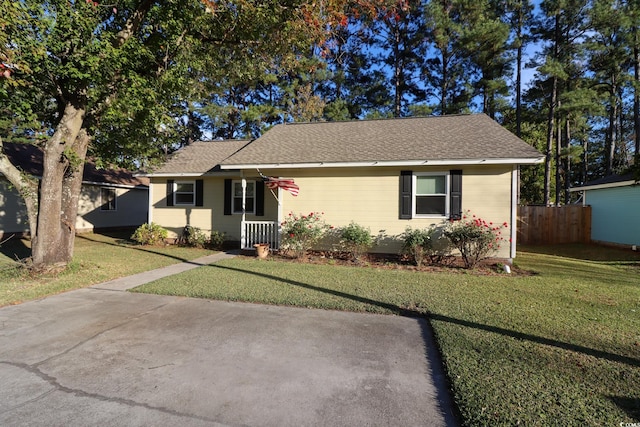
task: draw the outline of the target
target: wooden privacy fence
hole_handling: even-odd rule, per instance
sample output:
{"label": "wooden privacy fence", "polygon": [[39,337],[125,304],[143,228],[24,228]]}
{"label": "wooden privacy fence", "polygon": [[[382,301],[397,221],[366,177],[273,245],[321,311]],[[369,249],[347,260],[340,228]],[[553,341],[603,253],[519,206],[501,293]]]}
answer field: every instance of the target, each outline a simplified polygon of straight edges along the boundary
{"label": "wooden privacy fence", "polygon": [[521,244],[550,244],[573,243],[589,243],[591,239],[591,206],[569,205],[559,207],[549,206],[518,206],[517,240]]}

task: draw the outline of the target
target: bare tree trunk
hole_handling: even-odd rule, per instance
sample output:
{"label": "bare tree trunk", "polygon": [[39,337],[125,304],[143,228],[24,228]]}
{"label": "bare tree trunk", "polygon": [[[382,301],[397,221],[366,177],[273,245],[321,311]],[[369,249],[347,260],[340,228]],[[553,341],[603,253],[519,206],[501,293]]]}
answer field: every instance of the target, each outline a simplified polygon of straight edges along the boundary
{"label": "bare tree trunk", "polygon": [[[521,112],[522,114],[521,107],[522,69],[522,44],[520,41],[517,51],[516,81],[516,135],[521,138],[521,129],[522,121]],[[521,40],[521,33],[520,35],[521,28],[518,28],[519,34],[518,36]]]}
{"label": "bare tree trunk", "polygon": [[72,149],[77,157],[77,163],[69,167],[69,171],[64,177],[62,189],[62,201],[61,220],[63,224],[70,224],[72,233],[62,233],[61,247],[68,257],[68,261],[72,258],[74,250],[75,230],[75,225],[78,212],[78,204],[81,191],[86,154],[90,139],[86,129],[81,129],[73,145]]}
{"label": "bare tree trunk", "polygon": [[402,112],[401,107],[402,100],[401,85],[401,78],[402,72],[400,64],[400,30],[396,27],[394,30],[394,45],[393,49],[394,53],[394,80],[395,78],[394,87],[395,91],[394,98],[394,117],[400,117]]}
{"label": "bare tree trunk", "polygon": [[[555,149],[555,205],[560,207],[560,202],[561,198],[560,195],[562,187],[562,162],[561,158],[562,138],[562,129],[560,119],[558,118],[556,125],[555,140],[556,138]],[[558,110],[560,107],[560,103],[558,100]]]}
{"label": "bare tree trunk", "polygon": [[557,95],[557,77],[553,76],[552,79],[552,90],[547,121],[547,131],[546,140],[545,161],[544,184],[544,204],[548,206],[550,205],[551,186],[551,169],[554,133],[556,99]]}
{"label": "bare tree trunk", "polygon": [[75,168],[77,163],[84,164],[84,158],[80,159],[73,149],[73,144],[78,136],[82,127],[85,112],[84,107],[73,105],[67,102],[61,120],[53,135],[47,142],[44,149],[43,170],[41,185],[37,232],[36,237],[32,243],[32,255],[34,268],[38,269],[58,264],[65,265],[70,261],[72,254],[62,243],[74,238],[75,232],[75,216],[71,219],[63,215],[63,191],[65,176]]}
{"label": "bare tree trunk", "polygon": [[522,73],[523,51],[523,37],[524,13],[524,8],[523,1],[520,0],[518,4],[517,14],[516,35],[518,45],[517,49],[516,64],[516,134],[519,138],[521,136],[522,114],[522,103],[521,99],[522,95]]}
{"label": "bare tree trunk", "polygon": [[570,154],[571,134],[570,122],[567,116],[565,123],[565,155],[563,156],[564,170],[564,180],[563,184],[564,194],[564,198],[565,204],[569,204],[571,195],[569,190],[571,181],[571,158]]}
{"label": "bare tree trunk", "polygon": [[636,167],[640,166],[639,161],[640,163],[640,46],[639,33],[638,29],[634,27],[634,40],[633,57],[634,79],[636,84],[634,90],[634,142]]}
{"label": "bare tree trunk", "polygon": [[[544,202],[548,207],[550,204],[551,188],[551,168],[553,147],[554,129],[556,110],[558,86],[558,77],[554,75],[552,78],[552,85],[547,122],[546,148],[545,153],[545,166],[544,189]],[[560,25],[558,12],[555,17],[555,35],[553,53],[554,51],[554,59],[557,59],[559,55]],[[556,163],[556,169],[558,166]]]}
{"label": "bare tree trunk", "polygon": [[606,138],[605,157],[606,164],[605,167],[606,171],[605,173],[607,177],[612,174],[613,170],[615,151],[617,137],[616,132],[617,128],[616,121],[618,113],[617,110],[616,87],[614,82],[611,89],[611,103],[609,111],[609,125]]}
{"label": "bare tree trunk", "polygon": [[582,147],[583,149],[582,167],[581,176],[581,184],[583,184],[587,182],[588,172],[588,139],[585,137],[583,137]]}
{"label": "bare tree trunk", "polygon": [[448,82],[448,77],[449,79],[448,70],[448,59],[449,61],[448,55],[445,55],[445,51],[443,49],[442,56],[442,71],[441,69],[442,74],[441,93],[441,115],[445,115],[447,112],[447,104]]}

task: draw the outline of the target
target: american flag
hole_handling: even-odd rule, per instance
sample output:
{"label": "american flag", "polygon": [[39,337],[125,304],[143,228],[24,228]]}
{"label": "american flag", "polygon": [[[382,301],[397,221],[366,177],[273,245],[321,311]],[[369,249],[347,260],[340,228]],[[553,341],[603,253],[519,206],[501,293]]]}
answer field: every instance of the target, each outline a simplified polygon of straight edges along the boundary
{"label": "american flag", "polygon": [[299,192],[299,186],[295,183],[293,179],[287,179],[271,177],[264,177],[263,179],[268,189],[274,190],[278,188],[281,188],[289,192],[294,196],[297,196]]}

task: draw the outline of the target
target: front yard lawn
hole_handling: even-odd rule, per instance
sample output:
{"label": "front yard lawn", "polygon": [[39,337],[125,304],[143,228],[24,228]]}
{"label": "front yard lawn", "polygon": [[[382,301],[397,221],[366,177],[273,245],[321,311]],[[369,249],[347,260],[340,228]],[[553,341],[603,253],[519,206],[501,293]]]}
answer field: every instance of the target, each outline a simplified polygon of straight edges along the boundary
{"label": "front yard lawn", "polygon": [[27,258],[30,254],[30,242],[26,239],[12,238],[0,245],[0,306],[18,303],[73,289],[89,286],[113,279],[193,259],[213,253],[209,250],[173,246],[163,247],[142,247],[127,239],[131,233],[98,234],[89,233],[77,235],[75,242],[74,259],[67,270],[59,274],[45,275],[33,277],[16,263],[16,259]]}
{"label": "front yard lawn", "polygon": [[614,425],[640,421],[640,254],[591,246],[571,245],[561,247],[527,248],[518,253],[517,267],[536,273],[532,275],[480,275],[460,270],[428,273],[401,270],[293,263],[240,257],[193,270],[139,287],[134,291],[215,299],[390,314],[426,315],[433,327],[460,414],[464,425]]}

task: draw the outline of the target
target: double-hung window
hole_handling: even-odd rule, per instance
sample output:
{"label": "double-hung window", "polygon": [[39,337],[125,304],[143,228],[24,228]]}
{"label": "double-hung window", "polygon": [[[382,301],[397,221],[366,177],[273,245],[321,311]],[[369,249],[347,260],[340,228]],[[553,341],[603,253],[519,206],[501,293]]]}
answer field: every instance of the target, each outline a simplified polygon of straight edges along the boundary
{"label": "double-hung window", "polygon": [[101,195],[101,211],[116,211],[116,189],[112,188],[102,187],[100,195]]}
{"label": "double-hung window", "polygon": [[174,205],[195,205],[195,181],[176,181],[174,184]]}
{"label": "double-hung window", "polygon": [[[233,212],[235,214],[243,212],[242,205],[243,196],[242,185],[242,180],[235,180],[232,182],[233,188],[233,196],[232,200]],[[246,181],[245,209],[245,213],[252,214],[255,212],[255,181]]]}
{"label": "double-hung window", "polygon": [[414,191],[413,198],[413,216],[418,217],[422,216],[429,217],[447,217],[449,214],[449,173],[415,173],[413,177],[413,187]]}

